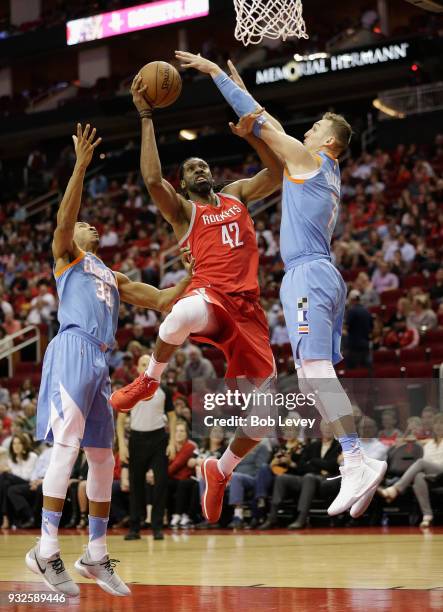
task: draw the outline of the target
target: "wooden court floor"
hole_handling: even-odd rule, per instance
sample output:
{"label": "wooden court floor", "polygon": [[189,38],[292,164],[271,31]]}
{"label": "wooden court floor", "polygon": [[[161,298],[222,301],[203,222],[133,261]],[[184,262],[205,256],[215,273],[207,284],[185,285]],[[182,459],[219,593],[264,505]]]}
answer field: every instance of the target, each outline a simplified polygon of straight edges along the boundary
{"label": "wooden court floor", "polygon": [[282,530],[270,532],[191,531],[173,533],[167,530],[165,541],[154,542],[148,531],[140,541],[124,542],[124,532],[110,532],[109,549],[112,557],[119,559],[118,570],[132,590],[131,598],[115,598],[105,593],[93,583],[75,575],[73,564],[87,542],[87,532],[63,531],[61,538],[63,558],[68,569],[81,585],[81,597],[64,605],[16,605],[7,603],[6,594],[10,592],[30,592],[47,589],[24,564],[24,555],[33,544],[38,532],[3,532],[0,536],[0,610],[78,610],[87,612],[145,610],[164,612],[231,612],[235,611],[354,612],[412,612],[443,611],[443,528],[434,528],[426,532],[411,528],[325,529],[306,530],[295,534]]}

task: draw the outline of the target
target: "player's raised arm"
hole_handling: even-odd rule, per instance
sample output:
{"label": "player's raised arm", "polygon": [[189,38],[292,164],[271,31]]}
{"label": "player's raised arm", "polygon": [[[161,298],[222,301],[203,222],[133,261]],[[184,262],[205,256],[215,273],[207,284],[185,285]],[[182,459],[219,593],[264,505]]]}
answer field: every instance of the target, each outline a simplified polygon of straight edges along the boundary
{"label": "player's raised arm", "polygon": [[252,178],[238,180],[226,186],[221,192],[233,195],[246,204],[260,199],[273,193],[281,186],[282,182],[284,168],[284,164],[280,158],[275,154],[265,142],[252,134],[239,129],[230,122],[231,130],[237,135],[243,137],[255,150],[259,156],[264,168]]}
{"label": "player's raised arm", "polygon": [[173,227],[176,233],[184,233],[181,226],[185,225],[187,229],[192,210],[187,210],[187,202],[181,195],[177,194],[173,187],[162,175],[161,163],[158,152],[152,118],[152,110],[143,95],[146,88],[143,84],[141,75],[136,75],[131,86],[133,101],[140,115],[142,123],[141,168],[142,175],[146,186],[154,202],[159,209],[162,215]]}
{"label": "player's raised arm", "polygon": [[96,131],[95,127],[91,132],[89,123],[83,131],[80,122],[77,126],[77,133],[73,137],[76,156],[76,163],[58,211],[57,216],[57,225],[54,234],[52,246],[53,255],[56,260],[67,256],[67,255],[76,257],[79,250],[73,240],[75,224],[77,220],[81,203],[81,199],[85,174],[86,170],[90,163],[95,149],[103,139],[99,138],[95,141]]}
{"label": "player's raised arm", "polygon": [[[211,76],[224,97],[239,117],[257,110],[260,106],[248,92],[244,83],[231,60],[227,61],[231,73],[230,77],[215,63],[202,57],[200,54],[196,55],[188,52],[180,51],[176,51],[175,56],[182,62],[181,66],[185,68],[193,68]],[[283,126],[270,114],[266,112],[266,117],[274,126],[279,131],[284,132]]]}
{"label": "player's raised arm", "polygon": [[132,281],[125,275],[119,272],[114,272],[116,277],[121,300],[136,306],[156,310],[162,312],[168,312],[174,303],[186,290],[191,281],[194,268],[194,259],[191,255],[189,249],[185,247],[181,249],[182,259],[187,275],[174,286],[161,290],[148,284]]}

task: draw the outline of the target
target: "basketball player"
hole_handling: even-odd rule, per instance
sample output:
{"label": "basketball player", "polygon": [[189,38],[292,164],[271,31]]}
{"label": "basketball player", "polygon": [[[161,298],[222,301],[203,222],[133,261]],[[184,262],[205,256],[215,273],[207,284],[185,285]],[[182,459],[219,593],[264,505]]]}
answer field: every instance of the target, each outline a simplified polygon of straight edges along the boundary
{"label": "basketball player", "polygon": [[66,570],[60,555],[58,529],[71,472],[81,445],[85,452],[89,466],[86,491],[89,499],[89,544],[82,557],[74,565],[81,575],[95,580],[100,587],[109,593],[123,596],[131,593],[115,571],[116,560],[108,557],[106,542],[106,534],[113,478],[114,459],[112,449],[114,437],[113,413],[108,401],[110,390],[108,359],[115,341],[120,297],[126,302],[142,307],[166,310],[187,287],[191,277],[192,262],[187,265],[188,275],[175,287],[161,291],[148,285],[131,282],[124,274],[112,272],[97,255],[99,236],[95,228],[86,223],[77,223],[85,172],[101,139],[95,140],[96,130],[87,125],[84,131],[79,123],[74,137],[76,163],[58,212],[52,247],[55,263],[54,272],[60,304],[58,314],[61,330],[48,346],[44,359],[37,414],[37,439],[54,441],[50,463],[43,482],[42,538],[26,556],[26,564],[45,581],[51,589],[69,596],[77,596],[80,591]]}
{"label": "basketball player", "polygon": [[352,517],[360,516],[368,506],[386,470],[386,462],[373,460],[363,454],[357,433],[350,402],[337,377],[333,365],[341,360],[340,346],[346,295],[346,286],[340,274],[331,262],[330,245],[339,210],[341,179],[338,158],[347,149],[353,130],[342,116],[328,112],[307,131],[302,142],[286,134],[280,124],[260,107],[247,91],[231,63],[230,68],[235,80],[231,79],[215,64],[198,55],[185,52],[175,52],[185,68],[194,68],[211,76],[223,95],[241,119],[239,125],[232,130],[240,136],[252,132],[264,141],[284,163],[282,214],[280,238],[280,248],[286,271],[280,294],[301,386],[307,391],[315,391],[317,395],[317,407],[323,418],[330,423],[343,449],[344,465],[341,469],[342,480],[339,494],[328,509],[330,515],[339,514],[350,508]]}
{"label": "basketball player", "polygon": [[[262,389],[275,375],[275,364],[269,341],[269,332],[266,317],[259,303],[258,270],[259,255],[253,223],[247,209],[247,205],[274,192],[281,182],[282,164],[263,142],[252,135],[245,137],[256,150],[266,168],[252,178],[237,181],[227,186],[219,193],[214,193],[214,183],[209,166],[203,159],[189,158],[180,167],[180,187],[186,197],[179,193],[163,178],[156,144],[151,110],[143,95],[145,89],[140,76],[136,76],[132,85],[133,100],[142,120],[141,170],[148,190],[163,216],[171,225],[180,245],[188,244],[196,263],[193,279],[186,293],[175,305],[160,327],[158,339],[147,370],[132,383],[113,393],[110,402],[117,411],[129,411],[140,401],[152,396],[159,385],[160,378],[172,355],[189,336],[198,341],[213,344],[223,351],[227,360],[226,379],[246,378]],[[258,442],[239,432],[219,461],[210,460],[202,466],[206,483],[214,481],[219,492],[218,501],[202,505],[208,521],[216,522],[220,514],[224,488],[232,471],[240,461]]]}

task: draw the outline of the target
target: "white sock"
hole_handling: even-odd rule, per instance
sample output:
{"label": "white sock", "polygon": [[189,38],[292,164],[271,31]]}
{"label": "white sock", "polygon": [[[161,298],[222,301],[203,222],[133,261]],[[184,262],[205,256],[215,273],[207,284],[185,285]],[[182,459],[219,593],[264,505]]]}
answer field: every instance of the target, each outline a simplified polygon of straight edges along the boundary
{"label": "white sock", "polygon": [[234,470],[237,465],[241,462],[242,458],[237,456],[231,451],[229,447],[228,447],[222,456],[218,461],[217,464],[220,471],[224,476],[229,476]]}
{"label": "white sock", "polygon": [[243,520],[243,508],[241,507],[236,507],[234,510],[234,517]]}
{"label": "white sock", "polygon": [[153,355],[151,355],[147,370],[146,370],[144,375],[155,380],[160,381],[161,376],[168,364],[164,363],[157,362]]}
{"label": "white sock", "polygon": [[357,466],[361,464],[363,460],[363,456],[361,450],[355,450],[351,451],[343,451],[343,458],[344,466],[353,467]]}
{"label": "white sock", "polygon": [[62,513],[62,512],[49,511],[44,508],[42,510],[42,515],[41,536],[39,546],[39,553],[43,559],[48,559],[61,550],[58,541],[58,528]]}
{"label": "white sock", "polygon": [[97,517],[89,515],[89,539],[88,548],[90,556],[93,561],[100,561],[107,553],[106,534],[107,530],[108,518]]}

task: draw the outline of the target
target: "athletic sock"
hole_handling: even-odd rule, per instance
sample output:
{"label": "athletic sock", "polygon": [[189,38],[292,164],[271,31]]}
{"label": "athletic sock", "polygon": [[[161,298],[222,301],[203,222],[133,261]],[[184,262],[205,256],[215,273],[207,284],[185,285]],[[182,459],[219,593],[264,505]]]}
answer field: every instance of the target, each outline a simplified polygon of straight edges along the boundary
{"label": "athletic sock", "polygon": [[352,432],[354,433],[349,433],[344,436],[339,437],[338,440],[342,447],[344,462],[344,466],[355,466],[360,464],[362,460],[362,454],[360,440],[356,432]]}
{"label": "athletic sock", "polygon": [[219,471],[226,477],[230,475],[234,470],[237,465],[241,462],[242,458],[237,456],[231,451],[229,447],[225,451],[222,456],[217,463]]}
{"label": "athletic sock", "polygon": [[40,542],[39,552],[42,558],[47,559],[60,551],[60,548],[58,540],[58,530],[62,512],[55,512],[43,508],[42,511],[41,537]]}
{"label": "athletic sock", "polygon": [[101,560],[107,553],[106,534],[109,517],[105,518],[93,516],[89,515],[89,537],[88,550],[92,560],[97,561]]}
{"label": "athletic sock", "polygon": [[167,366],[167,362],[163,363],[157,362],[153,355],[150,358],[148,367],[145,373],[146,376],[160,382],[160,380],[163,372]]}

